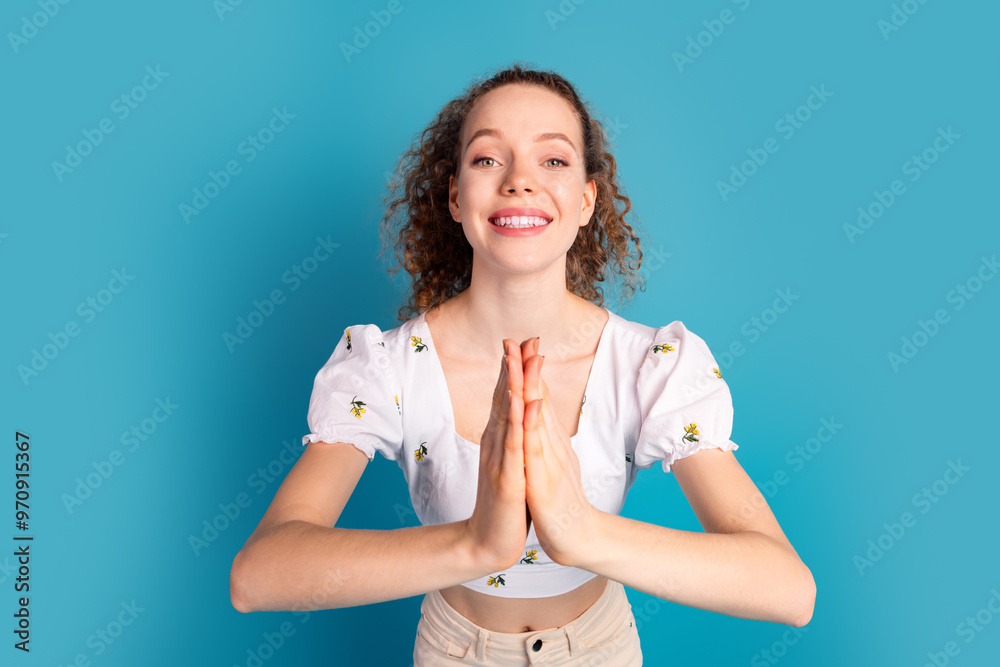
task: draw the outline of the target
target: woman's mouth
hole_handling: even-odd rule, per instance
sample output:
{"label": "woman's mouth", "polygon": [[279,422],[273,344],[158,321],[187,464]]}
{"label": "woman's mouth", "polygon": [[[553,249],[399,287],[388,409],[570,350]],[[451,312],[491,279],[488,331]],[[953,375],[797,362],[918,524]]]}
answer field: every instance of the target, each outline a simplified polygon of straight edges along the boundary
{"label": "woman's mouth", "polygon": [[542,226],[549,224],[549,221],[544,218],[535,216],[505,216],[489,220],[493,225],[506,228],[512,228],[516,229],[527,228]]}

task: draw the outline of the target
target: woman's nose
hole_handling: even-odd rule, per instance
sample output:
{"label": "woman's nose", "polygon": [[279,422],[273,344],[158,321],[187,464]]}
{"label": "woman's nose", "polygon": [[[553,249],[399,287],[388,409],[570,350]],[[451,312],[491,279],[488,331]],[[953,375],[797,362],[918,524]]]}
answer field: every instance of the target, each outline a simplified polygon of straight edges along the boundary
{"label": "woman's nose", "polygon": [[533,185],[531,181],[530,173],[522,163],[513,163],[509,170],[505,182],[505,187],[508,192],[516,192],[520,190],[531,193]]}

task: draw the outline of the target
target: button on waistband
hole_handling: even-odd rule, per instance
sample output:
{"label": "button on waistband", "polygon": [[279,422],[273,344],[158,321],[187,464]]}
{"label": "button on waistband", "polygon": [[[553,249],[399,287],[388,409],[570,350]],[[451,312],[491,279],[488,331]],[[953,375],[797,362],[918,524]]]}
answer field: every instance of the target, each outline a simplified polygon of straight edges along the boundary
{"label": "button on waistband", "polygon": [[541,649],[543,643],[541,639],[537,639],[534,643],[532,647],[533,650],[537,652]]}

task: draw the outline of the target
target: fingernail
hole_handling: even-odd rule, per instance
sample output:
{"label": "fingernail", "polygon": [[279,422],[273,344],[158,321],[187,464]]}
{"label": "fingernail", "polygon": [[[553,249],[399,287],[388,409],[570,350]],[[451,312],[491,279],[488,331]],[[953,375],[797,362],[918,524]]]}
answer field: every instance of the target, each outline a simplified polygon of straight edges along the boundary
{"label": "fingernail", "polygon": [[540,355],[541,360],[539,364],[539,370],[541,370],[542,365],[544,362],[545,357],[544,355]]}

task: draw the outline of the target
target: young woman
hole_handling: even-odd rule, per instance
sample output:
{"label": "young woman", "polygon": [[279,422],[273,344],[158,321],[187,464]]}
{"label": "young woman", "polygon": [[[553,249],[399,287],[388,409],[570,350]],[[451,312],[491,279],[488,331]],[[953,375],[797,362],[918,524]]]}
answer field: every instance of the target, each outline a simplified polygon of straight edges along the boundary
{"label": "young woman", "polygon": [[[384,223],[405,205],[405,216],[395,238],[402,265],[413,278],[413,295],[399,314],[403,324],[385,332],[371,324],[349,326],[317,377],[309,407],[307,449],[284,481],[259,525],[234,561],[231,580],[233,605],[240,611],[337,608],[424,594],[414,650],[415,665],[487,664],[630,665],[642,665],[638,631],[623,585],[673,602],[745,618],[803,626],[813,615],[814,578],[789,543],[762,496],[733,455],[731,394],[705,342],[677,320],[659,328],[631,322],[606,309],[598,287],[609,267],[623,276],[630,291],[641,260],[639,242],[625,217],[632,205],[622,192],[603,127],[564,77],[515,65],[473,85],[447,105],[404,158],[402,194],[388,206]],[[401,465],[420,526],[384,531],[334,528],[365,466],[377,453]],[[706,533],[685,532],[619,516],[636,473],[658,462],[675,476]],[[639,261],[632,267],[629,242],[635,243]]]}

